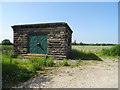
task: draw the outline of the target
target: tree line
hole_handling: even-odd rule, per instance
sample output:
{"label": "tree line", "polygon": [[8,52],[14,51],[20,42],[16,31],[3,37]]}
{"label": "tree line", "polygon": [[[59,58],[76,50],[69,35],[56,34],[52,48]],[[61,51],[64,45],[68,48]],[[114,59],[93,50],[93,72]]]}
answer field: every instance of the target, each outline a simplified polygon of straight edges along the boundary
{"label": "tree line", "polygon": [[72,41],[72,45],[76,45],[87,46],[109,46],[116,45],[116,44],[104,43],[94,43],[96,44],[92,43],[89,44],[81,42],[77,43],[75,39],[73,43]]}

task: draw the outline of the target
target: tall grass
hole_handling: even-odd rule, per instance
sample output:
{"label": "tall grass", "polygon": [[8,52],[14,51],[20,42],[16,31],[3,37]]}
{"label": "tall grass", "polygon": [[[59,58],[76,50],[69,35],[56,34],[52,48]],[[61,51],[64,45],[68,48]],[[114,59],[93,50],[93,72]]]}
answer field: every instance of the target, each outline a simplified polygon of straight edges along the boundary
{"label": "tall grass", "polygon": [[117,46],[114,46],[109,49],[102,49],[99,53],[100,55],[107,56],[120,56],[120,45],[115,45]]}
{"label": "tall grass", "polygon": [[43,70],[46,68],[44,67],[49,67],[54,65],[53,58],[54,57],[50,57],[48,58],[44,57],[34,58],[36,57],[29,59],[27,60],[29,61],[22,61],[18,58],[14,59],[12,59],[12,63],[8,55],[3,55],[2,68],[2,73],[3,79],[2,77],[3,82],[3,86],[4,88],[6,87],[10,87],[18,83],[18,82],[22,82],[27,80],[36,74],[37,74],[37,71],[39,70]]}
{"label": "tall grass", "polygon": [[[1,47],[0,49],[2,52],[2,84],[3,88],[10,88],[15,85],[16,85],[20,82],[26,81],[27,80],[33,76],[37,74],[37,70],[42,70],[47,66],[52,66],[54,65],[53,61],[53,57],[45,58],[47,57],[31,58],[32,59],[28,58],[11,58],[11,56],[13,52],[13,46],[11,45],[2,45],[2,49]],[[21,60],[23,59],[27,59],[27,61]]]}
{"label": "tall grass", "polygon": [[3,83],[3,88],[6,88],[7,86],[7,88],[12,86],[13,85],[18,83],[19,82],[26,81],[27,80],[34,75],[35,75],[35,73],[34,69],[33,69],[31,64],[27,62],[19,61],[17,60],[19,59],[12,59],[12,63],[10,60],[9,56],[5,55],[3,55],[2,64],[2,83],[3,81],[2,85]]}

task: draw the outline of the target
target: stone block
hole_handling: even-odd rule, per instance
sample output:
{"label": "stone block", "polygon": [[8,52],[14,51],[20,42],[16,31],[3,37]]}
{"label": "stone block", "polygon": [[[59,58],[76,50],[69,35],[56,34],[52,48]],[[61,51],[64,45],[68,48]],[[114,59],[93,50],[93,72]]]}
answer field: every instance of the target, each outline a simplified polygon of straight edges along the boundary
{"label": "stone block", "polygon": [[29,46],[29,37],[27,36],[34,34],[32,35],[37,35],[46,34],[48,38],[47,39],[47,54],[49,55],[53,55],[56,59],[61,60],[67,57],[67,53],[71,50],[71,45],[72,31],[68,25],[66,24],[68,23],[49,23],[45,24],[39,24],[23,25],[16,25],[12,26],[12,27],[14,31],[14,53],[17,54],[26,54],[30,52],[28,52]]}

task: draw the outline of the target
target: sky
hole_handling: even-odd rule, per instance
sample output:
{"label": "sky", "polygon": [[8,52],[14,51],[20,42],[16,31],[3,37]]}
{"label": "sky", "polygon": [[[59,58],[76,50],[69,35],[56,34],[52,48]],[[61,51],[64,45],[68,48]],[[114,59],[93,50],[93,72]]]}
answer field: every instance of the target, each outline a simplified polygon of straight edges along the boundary
{"label": "sky", "polygon": [[36,24],[43,23],[60,22],[64,22],[68,23],[68,24],[73,31],[72,37],[72,41],[76,40],[77,42],[90,43],[113,43],[117,44],[118,42],[118,3],[116,2],[2,2],[2,25],[0,28],[0,37],[2,33],[2,37],[0,38],[0,42],[4,39],[10,39],[11,42],[13,42],[13,30],[11,27],[12,25],[27,24]]}

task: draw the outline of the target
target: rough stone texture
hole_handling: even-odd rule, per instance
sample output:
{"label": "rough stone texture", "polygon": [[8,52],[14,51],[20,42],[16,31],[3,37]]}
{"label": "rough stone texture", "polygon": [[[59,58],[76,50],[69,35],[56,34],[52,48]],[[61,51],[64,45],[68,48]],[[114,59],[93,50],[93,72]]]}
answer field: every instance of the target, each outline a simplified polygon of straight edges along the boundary
{"label": "rough stone texture", "polygon": [[12,26],[12,27],[14,31],[14,53],[15,55],[22,54],[28,54],[29,52],[28,40],[28,36],[33,34],[37,35],[42,34],[46,34],[48,36],[47,43],[48,47],[47,45],[47,55],[52,55],[56,58],[55,59],[61,60],[65,58],[67,58],[68,54],[69,53],[71,49],[71,45],[72,31],[68,25],[67,23],[47,23],[43,24],[38,24],[22,25],[16,25]]}

